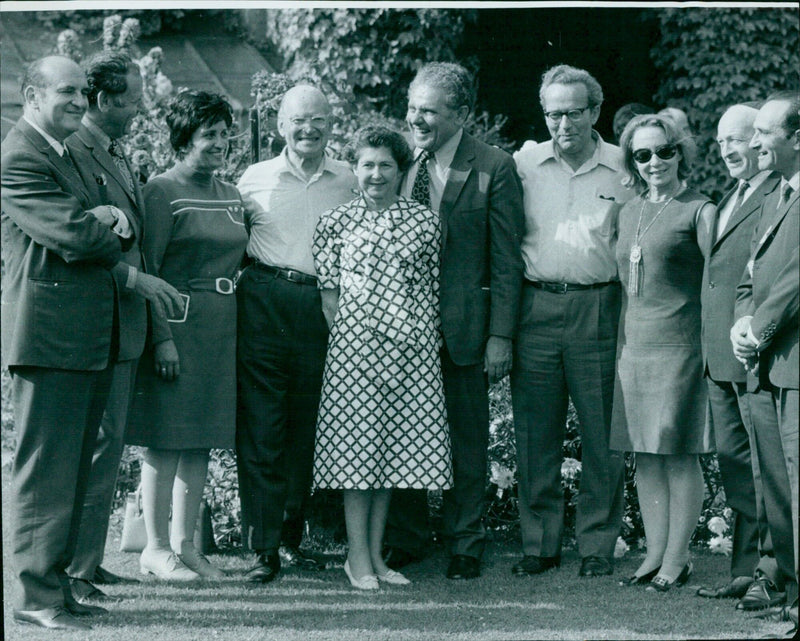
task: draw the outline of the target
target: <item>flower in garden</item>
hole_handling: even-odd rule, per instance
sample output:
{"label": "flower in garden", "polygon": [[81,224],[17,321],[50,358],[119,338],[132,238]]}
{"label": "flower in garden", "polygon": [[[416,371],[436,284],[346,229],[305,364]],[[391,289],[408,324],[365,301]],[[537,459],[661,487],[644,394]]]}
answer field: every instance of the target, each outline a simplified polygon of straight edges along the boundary
{"label": "flower in garden", "polygon": [[713,537],[709,540],[708,545],[711,552],[715,554],[722,554],[726,556],[729,556],[732,550],[732,541],[730,537],[725,537],[721,535]]}
{"label": "flower in garden", "polygon": [[628,545],[622,537],[618,537],[615,545],[614,554],[613,553],[614,558],[622,558],[626,554],[629,549]]}
{"label": "flower in garden", "polygon": [[159,71],[156,76],[155,83],[155,93],[160,99],[168,96],[172,93],[173,87],[169,78]]}
{"label": "flower in garden", "polygon": [[506,489],[512,486],[514,481],[514,471],[496,462],[491,462],[491,482],[498,486],[498,490]]}
{"label": "flower in garden", "polygon": [[561,475],[563,479],[575,480],[581,471],[581,462],[574,458],[566,457],[563,462],[561,468]]}
{"label": "flower in garden", "polygon": [[707,526],[708,530],[717,535],[721,536],[730,528],[724,518],[717,516],[713,516],[708,522]]}
{"label": "flower in garden", "polygon": [[723,518],[727,521],[725,522],[730,522],[733,518],[734,514],[732,508],[728,507],[726,507],[723,511]]}

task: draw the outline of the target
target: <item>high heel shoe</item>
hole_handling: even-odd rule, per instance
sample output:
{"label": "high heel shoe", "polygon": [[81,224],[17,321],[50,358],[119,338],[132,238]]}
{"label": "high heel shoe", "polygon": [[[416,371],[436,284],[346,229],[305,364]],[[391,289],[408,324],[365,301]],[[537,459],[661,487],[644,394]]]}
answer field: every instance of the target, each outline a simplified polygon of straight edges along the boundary
{"label": "high heel shoe", "polygon": [[645,590],[650,591],[666,592],[673,587],[679,587],[685,584],[689,579],[693,572],[693,565],[690,560],[684,567],[679,575],[673,582],[661,576],[655,576]]}
{"label": "high heel shoe", "polygon": [[635,574],[625,579],[622,579],[617,583],[621,586],[630,586],[643,585],[648,583],[657,575],[661,568],[660,566],[642,575],[637,575]]}
{"label": "high heel shoe", "polygon": [[389,569],[386,574],[382,575],[378,574],[375,575],[378,581],[394,585],[407,585],[411,584],[411,581],[405,577],[402,573]]}
{"label": "high heel shoe", "polygon": [[373,574],[369,574],[357,579],[353,575],[350,569],[349,560],[346,560],[344,564],[344,571],[353,587],[360,590],[378,590],[379,588],[377,577]]}

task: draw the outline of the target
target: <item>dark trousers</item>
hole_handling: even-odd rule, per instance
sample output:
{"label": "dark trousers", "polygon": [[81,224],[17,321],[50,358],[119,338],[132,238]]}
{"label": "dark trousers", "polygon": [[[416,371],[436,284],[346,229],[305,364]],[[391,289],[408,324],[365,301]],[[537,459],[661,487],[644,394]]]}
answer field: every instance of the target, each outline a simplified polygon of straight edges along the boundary
{"label": "dark trousers", "polygon": [[63,605],[68,585],[66,570],[74,554],[97,434],[111,383],[112,368],[98,372],[59,370],[35,367],[11,367],[12,389],[17,442],[11,474],[13,527],[11,556],[18,587],[13,606],[20,610],[37,610]]}
{"label": "dark trousers", "polygon": [[[447,349],[443,347],[441,354],[445,398],[452,449],[454,480],[453,488],[443,492],[443,510],[444,534],[449,544],[450,553],[480,558],[483,552],[486,535],[484,523],[487,456],[489,432],[488,383],[482,364],[460,366],[454,363]],[[425,556],[430,541],[430,528],[428,521],[427,493],[423,490],[393,490],[384,543],[390,546],[401,548],[419,557]]]}
{"label": "dark trousers", "polygon": [[580,556],[612,557],[621,526],[624,504],[624,459],[622,454],[608,449],[614,384],[617,331],[620,307],[620,286],[616,284],[596,289],[554,293],[527,286],[523,289],[520,322],[515,345],[511,382],[519,475],[519,510],[524,555],[560,557],[564,518],[564,497],[561,481],[562,450],[569,398],[574,402],[580,425],[582,467],[576,513],[576,537]]}
{"label": "dark trousers", "polygon": [[747,408],[740,409],[740,396],[747,403],[745,384],[725,381],[716,381],[707,377],[709,401],[715,436],[717,457],[727,503],[733,512],[731,571],[732,577],[746,576],[751,577],[759,565],[761,553],[769,557],[772,553],[760,486],[756,487],[751,449],[752,426]]}
{"label": "dark trousers", "polygon": [[[747,393],[749,413],[755,435],[753,452],[756,460],[754,471],[760,481],[768,526],[779,574],[774,581],[780,590],[785,588],[789,602],[797,598],[797,587],[795,541],[797,530],[796,518],[797,492],[797,471],[796,462],[798,444],[797,411],[797,390],[794,390],[794,416],[786,416],[781,420],[781,406],[791,406],[790,394],[783,394],[784,390],[766,390],[761,388]],[[793,465],[792,479],[787,469]],[[785,402],[781,403],[782,396]]]}
{"label": "dark trousers", "polygon": [[237,287],[238,325],[237,347],[238,403],[236,443],[244,543],[256,552],[274,552],[280,544],[299,545],[302,539],[305,506],[311,483],[316,422],[327,344],[328,331],[321,309],[320,295],[316,286],[291,282],[251,267],[242,274]]}

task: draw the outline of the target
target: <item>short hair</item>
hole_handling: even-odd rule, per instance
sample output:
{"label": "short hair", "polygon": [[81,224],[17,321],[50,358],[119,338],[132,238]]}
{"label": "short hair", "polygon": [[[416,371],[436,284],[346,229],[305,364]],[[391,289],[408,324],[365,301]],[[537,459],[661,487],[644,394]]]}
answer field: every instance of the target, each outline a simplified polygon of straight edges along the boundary
{"label": "short hair", "polygon": [[655,113],[654,108],[643,104],[634,102],[625,104],[616,111],[612,123],[612,129],[615,137],[618,141],[626,124],[635,116]]}
{"label": "short hair", "polygon": [[219,121],[224,121],[229,128],[233,121],[233,110],[228,101],[220,94],[194,90],[183,90],[169,103],[166,119],[170,132],[170,144],[177,154],[182,157],[194,133],[203,125],[212,125]]}
{"label": "short hair", "polygon": [[48,55],[32,61],[25,67],[21,79],[20,86],[20,90],[24,98],[25,87],[32,86],[38,89],[45,89],[48,85],[48,80],[43,71],[44,64],[48,59],[57,58],[62,58],[74,62],[71,58],[61,55]]}
{"label": "short hair", "polygon": [[425,65],[418,70],[409,87],[409,92],[418,85],[428,85],[442,89],[445,93],[445,99],[448,107],[455,110],[465,106],[472,112],[475,100],[475,89],[472,76],[464,67],[456,63],[442,62],[433,62]]}
{"label": "short hair", "polygon": [[96,106],[99,92],[103,91],[109,94],[116,95],[125,93],[128,89],[127,75],[134,70],[138,71],[138,67],[128,55],[122,52],[102,51],[94,54],[84,62],[84,68],[86,72],[89,89],[87,99],[90,107]]}
{"label": "short hair", "polygon": [[626,126],[621,136],[620,145],[623,151],[625,176],[622,181],[625,186],[643,192],[647,187],[646,183],[639,173],[633,157],[632,140],[636,130],[646,127],[656,127],[663,130],[668,144],[673,144],[677,146],[680,152],[680,158],[678,166],[678,176],[682,181],[688,177],[697,154],[697,148],[692,136],[680,129],[673,119],[663,115],[655,114],[647,114],[634,117]]}
{"label": "short hair", "polygon": [[539,94],[541,106],[544,107],[544,97],[546,89],[553,84],[583,84],[587,89],[589,104],[590,107],[595,107],[601,105],[604,98],[602,89],[599,83],[588,71],[564,64],[560,64],[545,71],[542,77]]}
{"label": "short hair", "polygon": [[782,125],[787,134],[792,135],[796,130],[800,129],[800,92],[796,90],[784,90],[775,92],[768,97],[764,104],[770,101],[782,101],[790,103]]}
{"label": "short hair", "polygon": [[352,165],[357,164],[360,151],[365,148],[379,148],[384,147],[388,149],[401,172],[407,172],[413,161],[413,154],[406,140],[400,133],[381,125],[367,125],[356,131],[352,139],[344,149],[344,159]]}

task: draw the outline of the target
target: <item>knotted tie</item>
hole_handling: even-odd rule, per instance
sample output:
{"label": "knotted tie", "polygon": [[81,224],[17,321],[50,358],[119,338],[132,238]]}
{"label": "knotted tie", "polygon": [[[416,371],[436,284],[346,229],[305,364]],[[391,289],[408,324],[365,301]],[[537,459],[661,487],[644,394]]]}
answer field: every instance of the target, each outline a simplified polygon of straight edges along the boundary
{"label": "knotted tie", "polygon": [[427,163],[431,155],[429,152],[424,150],[419,156],[418,161],[418,170],[412,187],[411,198],[423,205],[429,208],[431,207],[430,190],[430,178]]}
{"label": "knotted tie", "polygon": [[783,189],[781,197],[779,203],[778,208],[780,209],[785,206],[788,202],[793,192],[792,185],[786,184]]}
{"label": "knotted tie", "polygon": [[125,181],[131,193],[134,193],[134,185],[133,178],[129,170],[122,151],[116,140],[112,140],[109,146],[108,150],[119,172]]}
{"label": "knotted tie", "polygon": [[742,181],[739,186],[736,195],[733,207],[728,210],[728,215],[724,217],[721,215],[718,221],[717,238],[719,238],[723,233],[731,217],[735,213],[739,210],[743,202],[745,194],[750,185],[748,181]]}

